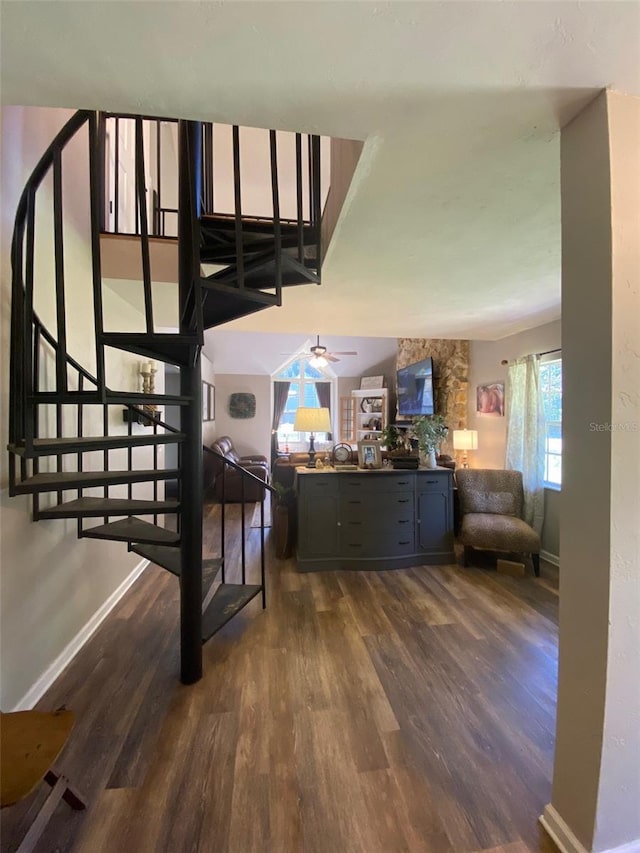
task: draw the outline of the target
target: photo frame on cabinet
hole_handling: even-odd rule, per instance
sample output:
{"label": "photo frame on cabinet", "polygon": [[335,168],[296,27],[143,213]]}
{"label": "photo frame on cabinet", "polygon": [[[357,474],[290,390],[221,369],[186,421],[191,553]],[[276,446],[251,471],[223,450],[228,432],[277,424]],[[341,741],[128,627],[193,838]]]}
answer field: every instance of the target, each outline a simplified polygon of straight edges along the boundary
{"label": "photo frame on cabinet", "polygon": [[362,440],[358,442],[358,463],[360,468],[371,469],[380,469],[382,466],[382,459],[380,446],[380,442],[376,440]]}
{"label": "photo frame on cabinet", "polygon": [[384,375],[377,376],[367,376],[361,377],[360,384],[360,390],[379,389],[384,387]]}

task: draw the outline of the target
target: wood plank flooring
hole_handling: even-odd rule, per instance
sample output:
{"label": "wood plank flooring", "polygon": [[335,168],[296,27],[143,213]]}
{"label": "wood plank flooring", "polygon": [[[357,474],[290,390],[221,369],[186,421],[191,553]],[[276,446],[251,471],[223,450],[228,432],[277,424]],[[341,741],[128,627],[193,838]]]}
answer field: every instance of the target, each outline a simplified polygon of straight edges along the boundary
{"label": "wood plank flooring", "polygon": [[[256,599],[205,646],[205,678],[190,688],[178,684],[178,579],[150,566],[43,699],[40,709],[73,708],[78,723],[57,766],[87,798],[88,812],[74,813],[61,804],[43,835],[36,852],[297,853],[549,853],[555,849],[536,822],[550,795],[555,723],[557,617],[557,570],[543,562],[541,578],[513,578],[485,568],[429,567],[387,572],[296,573],[295,560],[275,561],[268,546],[267,610]],[[2,851],[15,850],[41,800],[41,793],[2,814]],[[205,556],[214,556],[218,507],[211,505],[205,519]],[[259,532],[247,526],[247,552],[255,565],[248,582],[257,581]],[[231,566],[240,548],[239,534],[227,554]],[[236,525],[239,506],[227,510]]]}

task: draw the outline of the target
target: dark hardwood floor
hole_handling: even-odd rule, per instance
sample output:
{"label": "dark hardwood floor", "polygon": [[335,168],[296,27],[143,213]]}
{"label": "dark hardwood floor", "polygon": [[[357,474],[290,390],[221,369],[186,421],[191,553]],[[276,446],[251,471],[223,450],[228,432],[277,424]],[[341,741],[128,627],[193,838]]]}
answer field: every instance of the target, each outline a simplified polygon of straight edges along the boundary
{"label": "dark hardwood floor", "polygon": [[[58,766],[88,798],[88,812],[77,813],[60,804],[36,849],[38,853],[148,851],[215,853],[472,853],[551,853],[555,848],[538,827],[537,818],[550,798],[556,690],[557,570],[542,562],[542,577],[513,578],[486,568],[431,567],[385,572],[297,574],[295,560],[275,561],[269,549],[267,611],[255,600],[205,646],[205,678],[190,688],[178,684],[178,587],[176,578],[153,566],[144,573],[38,705],[45,710],[65,705],[76,712],[78,722]],[[42,793],[3,813],[2,851],[15,849],[42,798]],[[212,555],[218,507],[209,506],[205,523],[205,555]],[[247,527],[246,535],[249,555],[257,555],[259,531]],[[238,536],[227,558],[230,566],[239,548]]]}

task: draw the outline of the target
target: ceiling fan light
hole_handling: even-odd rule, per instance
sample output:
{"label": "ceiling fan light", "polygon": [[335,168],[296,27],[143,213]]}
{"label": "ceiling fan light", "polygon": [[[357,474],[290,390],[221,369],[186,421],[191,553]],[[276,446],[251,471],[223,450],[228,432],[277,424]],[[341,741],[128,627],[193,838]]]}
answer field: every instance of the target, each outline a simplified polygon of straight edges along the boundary
{"label": "ceiling fan light", "polygon": [[324,357],[320,355],[318,356],[314,355],[309,361],[310,366],[317,368],[326,367],[328,363]]}

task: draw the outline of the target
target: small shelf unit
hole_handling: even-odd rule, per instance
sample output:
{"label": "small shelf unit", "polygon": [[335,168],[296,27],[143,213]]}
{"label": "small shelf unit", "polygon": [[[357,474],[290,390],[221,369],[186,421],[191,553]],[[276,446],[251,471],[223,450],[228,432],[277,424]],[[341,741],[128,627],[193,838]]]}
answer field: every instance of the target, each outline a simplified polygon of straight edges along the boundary
{"label": "small shelf unit", "polygon": [[381,439],[382,432],[388,424],[388,388],[353,390],[349,396],[340,397],[340,441],[355,444],[359,441],[371,439]]}

